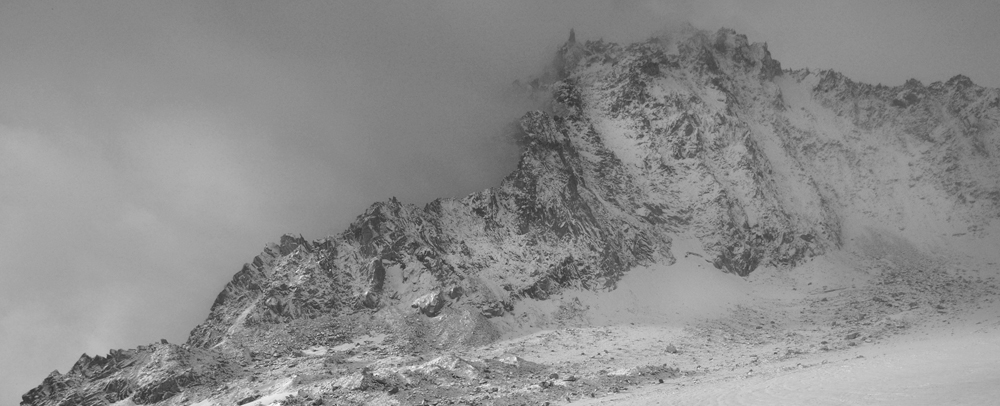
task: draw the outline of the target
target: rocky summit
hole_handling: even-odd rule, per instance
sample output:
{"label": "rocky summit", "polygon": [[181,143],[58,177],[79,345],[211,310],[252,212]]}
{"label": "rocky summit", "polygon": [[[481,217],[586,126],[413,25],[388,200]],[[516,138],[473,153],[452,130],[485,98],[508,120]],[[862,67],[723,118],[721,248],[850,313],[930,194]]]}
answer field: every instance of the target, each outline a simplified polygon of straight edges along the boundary
{"label": "rocky summit", "polygon": [[[217,297],[206,320],[192,330],[186,344],[161,342],[93,357],[84,354],[66,373],[53,372],[24,396],[21,405],[179,405],[416,404],[458,399],[469,404],[554,403],[628,388],[644,378],[659,382],[705,371],[664,364],[561,375],[554,363],[523,358],[508,345],[504,353],[481,355],[495,343],[568,326],[594,327],[590,302],[614,293],[631,273],[655,267],[670,269],[700,262],[708,272],[748,277],[759,269],[793,269],[822,255],[862,247],[860,241],[906,241],[918,245],[952,237],[995,242],[1000,228],[1000,90],[981,87],[962,76],[926,85],[914,80],[896,87],[858,83],[834,71],[784,70],[765,45],[725,28],[714,33],[688,28],[658,33],[647,41],[629,45],[571,39],[559,48],[550,69],[519,89],[547,102],[548,109],[525,113],[512,137],[524,148],[518,166],[498,186],[458,199],[438,199],[421,208],[392,199],[374,204],[339,235],[312,241],[286,234],[240,269]],[[684,352],[670,343],[669,357]],[[859,320],[879,314],[869,308]]]}

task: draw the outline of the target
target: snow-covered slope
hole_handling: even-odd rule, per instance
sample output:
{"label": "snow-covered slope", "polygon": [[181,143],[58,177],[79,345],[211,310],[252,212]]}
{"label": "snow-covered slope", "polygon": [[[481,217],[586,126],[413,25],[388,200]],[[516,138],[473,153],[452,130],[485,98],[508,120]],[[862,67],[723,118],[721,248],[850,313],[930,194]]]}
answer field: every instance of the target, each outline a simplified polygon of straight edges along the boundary
{"label": "snow-covered slope", "polygon": [[[750,44],[746,37],[725,29],[712,33],[690,29],[660,35],[632,46],[572,39],[561,47],[551,71],[531,87],[551,99],[549,110],[526,113],[515,136],[525,149],[517,169],[496,187],[458,199],[440,199],[420,208],[393,200],[374,204],[342,234],[312,241],[287,234],[242,268],[217,298],[206,321],[194,329],[185,345],[162,343],[94,358],[85,356],[66,374],[54,373],[24,396],[22,405],[211,404],[247,400],[261,369],[296,368],[291,381],[258,382],[254,393],[275,395],[274,401],[316,382],[361,388],[374,378],[369,370],[331,375],[330,363],[310,364],[308,355],[377,335],[385,351],[374,358],[405,363],[403,356],[441,349],[486,344],[499,338],[557,325],[587,310],[582,302],[565,300],[559,293],[570,290],[609,298],[630,271],[696,264],[744,277],[761,267],[790,267],[824,253],[859,244],[868,234],[894,235],[927,250],[962,251],[995,244],[1000,234],[1000,91],[976,86],[963,76],[925,86],[913,80],[897,88],[856,83],[835,72],[783,71],[764,44]],[[641,299],[643,306],[698,302],[696,298],[672,300]],[[628,278],[630,292],[657,295]],[[718,282],[736,293],[727,278]]]}

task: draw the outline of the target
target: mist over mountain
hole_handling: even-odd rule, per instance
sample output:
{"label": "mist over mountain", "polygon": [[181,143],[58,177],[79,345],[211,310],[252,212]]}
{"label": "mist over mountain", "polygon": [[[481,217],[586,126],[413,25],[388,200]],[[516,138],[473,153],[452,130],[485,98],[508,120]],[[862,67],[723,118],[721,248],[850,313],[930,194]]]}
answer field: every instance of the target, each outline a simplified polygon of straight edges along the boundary
{"label": "mist over mountain", "polygon": [[[979,86],[963,75],[925,84],[913,79],[900,86],[866,85],[833,70],[785,69],[765,45],[729,29],[705,31],[688,26],[656,31],[645,41],[625,45],[570,36],[542,72],[515,82],[510,90],[543,106],[523,114],[510,135],[522,150],[517,166],[498,186],[417,206],[395,199],[374,203],[341,233],[310,241],[296,234],[283,236],[237,270],[185,343],[160,342],[101,355],[83,355],[66,373],[55,371],[22,397],[22,405],[414,404],[455,400],[485,404],[554,402],[603,397],[663,380],[719,377],[725,367],[785,368],[785,363],[871,346],[938,319],[941,314],[971,312],[996,295],[997,243],[1000,239],[1000,89]],[[630,352],[653,345],[660,364]],[[780,317],[787,303],[809,304],[795,316]],[[643,336],[652,325],[670,332]],[[669,336],[672,343],[638,344]],[[759,354],[741,365],[741,352]],[[996,314],[981,315],[995,328]],[[606,337],[584,344],[586,334]],[[678,351],[699,357],[681,361]]]}
{"label": "mist over mountain", "polygon": [[[51,370],[65,371],[83,352],[92,355],[151,342],[185,343],[192,327],[202,323],[222,287],[270,241],[287,232],[311,241],[342,232],[373,203],[391,198],[421,207],[439,197],[460,198],[496,185],[518,165],[520,148],[504,139],[508,126],[530,110],[543,109],[544,97],[504,97],[515,79],[530,86],[574,28],[579,43],[599,39],[624,45],[648,39],[659,29],[686,21],[704,29],[731,28],[768,47],[786,68],[834,69],[855,82],[897,87],[914,77],[926,85],[962,74],[981,87],[1000,87],[998,46],[1000,3],[992,0],[929,1],[767,0],[518,0],[499,2],[439,0],[383,1],[198,1],[140,2],[109,0],[70,3],[44,1],[0,3],[0,197],[0,366],[0,403],[13,404]],[[763,276],[760,265],[747,280]]]}

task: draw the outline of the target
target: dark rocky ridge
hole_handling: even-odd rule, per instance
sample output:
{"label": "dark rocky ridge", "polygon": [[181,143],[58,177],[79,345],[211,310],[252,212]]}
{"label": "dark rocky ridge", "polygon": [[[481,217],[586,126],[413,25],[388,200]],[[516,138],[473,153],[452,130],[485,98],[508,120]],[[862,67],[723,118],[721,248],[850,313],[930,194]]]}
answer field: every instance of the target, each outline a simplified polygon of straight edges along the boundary
{"label": "dark rocky ridge", "polygon": [[[885,192],[896,179],[879,177],[874,171],[902,162],[880,162],[866,142],[890,136],[901,151],[919,150],[907,168],[912,184],[928,187],[934,198],[956,205],[953,221],[970,227],[995,219],[1000,211],[997,119],[1000,115],[998,90],[981,88],[962,76],[928,86],[912,81],[898,88],[858,84],[834,72],[783,71],[765,47],[727,29],[712,33],[690,30],[627,46],[572,39],[560,49],[551,72],[535,83],[551,98],[551,110],[526,113],[516,136],[525,149],[518,166],[499,186],[458,199],[439,199],[419,208],[393,199],[374,204],[340,235],[313,241],[287,234],[243,267],[217,297],[206,321],[193,329],[187,344],[162,343],[95,357],[84,356],[65,374],[54,373],[23,397],[22,405],[106,405],[126,398],[137,404],[180,404],[230,390],[227,381],[239,379],[313,345],[336,345],[367,331],[393,334],[392,347],[406,353],[457,345],[477,345],[497,338],[500,332],[493,319],[510,319],[523,300],[545,300],[565,289],[611,290],[631,268],[674,261],[673,241],[678,238],[698,240],[714,267],[745,277],[760,265],[789,266],[842,245],[847,228],[857,226],[859,215],[880,219],[883,213],[866,208],[909,197]],[[855,138],[835,139],[797,121],[786,87],[815,82],[808,94]],[[877,191],[873,197],[854,197],[867,188]]]}

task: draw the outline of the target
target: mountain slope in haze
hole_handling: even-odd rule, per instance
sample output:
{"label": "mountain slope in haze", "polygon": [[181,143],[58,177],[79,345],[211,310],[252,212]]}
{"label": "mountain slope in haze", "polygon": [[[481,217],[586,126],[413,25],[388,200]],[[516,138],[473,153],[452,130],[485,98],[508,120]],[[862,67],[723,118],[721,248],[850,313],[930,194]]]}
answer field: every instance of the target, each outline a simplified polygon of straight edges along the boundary
{"label": "mountain slope in haze", "polygon": [[[898,88],[857,83],[834,71],[783,70],[764,44],[749,43],[746,37],[725,29],[713,33],[688,29],[660,34],[645,42],[625,46],[599,41],[577,42],[573,37],[561,47],[550,71],[532,83],[530,91],[548,98],[550,109],[526,113],[514,137],[524,148],[518,167],[497,186],[459,199],[438,199],[421,208],[391,200],[374,204],[342,234],[313,241],[287,234],[243,267],[217,297],[205,322],[194,328],[187,343],[179,345],[164,342],[96,357],[84,356],[65,374],[54,372],[23,397],[22,405],[217,404],[279,401],[294,393],[317,397],[341,387],[354,389],[350,402],[394,402],[392,388],[406,387],[434,373],[419,357],[444,349],[482,345],[525,331],[553,327],[587,309],[558,295],[565,290],[611,292],[634,267],[668,266],[692,254],[719,271],[747,277],[760,266],[790,267],[822,253],[835,251],[872,229],[911,238],[916,244],[935,244],[937,236],[962,235],[972,244],[995,242],[1000,233],[1000,91],[975,85],[962,75],[926,86],[913,80]],[[363,365],[330,350],[357,341],[361,336],[382,346]],[[450,369],[478,376],[483,368],[445,359]],[[263,380],[262,371],[287,371],[286,380]],[[375,374],[376,363],[393,363],[393,373]],[[550,301],[550,310],[525,312]]]}

